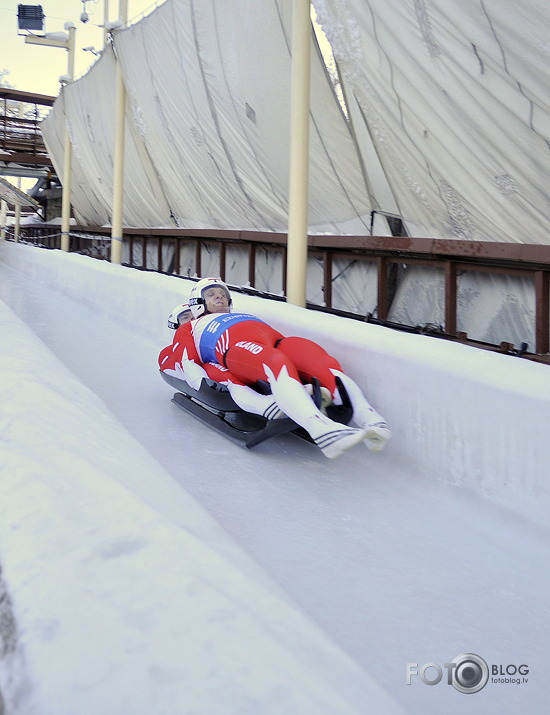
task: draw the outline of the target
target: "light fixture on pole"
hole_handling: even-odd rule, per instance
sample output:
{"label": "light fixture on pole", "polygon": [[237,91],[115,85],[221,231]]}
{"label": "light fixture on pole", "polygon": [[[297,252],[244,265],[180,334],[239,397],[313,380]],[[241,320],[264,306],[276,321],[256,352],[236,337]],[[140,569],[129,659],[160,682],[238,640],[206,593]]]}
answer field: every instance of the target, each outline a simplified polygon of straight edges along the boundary
{"label": "light fixture on pole", "polygon": [[[67,50],[68,55],[67,74],[60,77],[62,85],[73,80],[74,73],[75,40],[76,26],[71,21],[64,24],[65,32],[57,32],[47,33],[43,36],[25,35],[25,42],[31,44],[62,48]],[[68,129],[66,127],[64,143],[64,159],[62,205],[61,249],[69,252],[69,238],[71,203],[72,146]]]}
{"label": "light fixture on pole", "polygon": [[[98,26],[103,30],[103,48],[107,44],[109,33],[108,22],[109,24],[109,0],[103,0],[103,24]],[[89,22],[91,16],[94,16],[95,12],[94,6],[89,13],[87,5],[91,3],[93,7],[99,0],[82,0],[82,11],[80,15],[80,22],[85,24]]]}

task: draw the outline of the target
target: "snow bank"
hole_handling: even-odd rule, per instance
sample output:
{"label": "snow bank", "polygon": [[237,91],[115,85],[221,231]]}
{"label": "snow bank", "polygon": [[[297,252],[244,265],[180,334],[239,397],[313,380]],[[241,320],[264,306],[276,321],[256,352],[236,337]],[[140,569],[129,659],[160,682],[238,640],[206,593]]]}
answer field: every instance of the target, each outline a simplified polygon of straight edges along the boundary
{"label": "snow bank", "polygon": [[[287,334],[300,334],[320,342],[341,361],[345,369],[360,383],[371,400],[389,420],[395,435],[388,448],[401,454],[404,463],[410,465],[411,479],[418,475],[475,491],[545,526],[550,505],[550,487],[547,476],[550,453],[547,427],[550,410],[550,370],[548,366],[419,335],[412,335],[239,294],[234,297],[236,309],[257,313]],[[69,296],[109,315],[161,345],[171,340],[165,322],[169,309],[187,297],[192,281],[143,272],[76,255],[5,243],[0,257],[9,265],[56,286]]]}
{"label": "snow bank", "polygon": [[[364,713],[367,702],[374,712],[401,712],[369,676],[318,631],[232,544],[200,506],[171,481],[168,475],[113,417],[102,402],[69,372],[27,327],[0,301],[0,549],[1,575],[10,597],[0,591],[0,711],[16,715],[79,715],[204,713],[263,713]],[[112,292],[121,301],[125,280],[112,280],[114,275],[133,281],[140,275],[54,252],[2,245],[2,255],[24,256],[33,271],[47,272],[49,280],[62,281],[53,265],[70,265],[71,291],[80,285],[82,299],[99,301],[84,276],[100,271],[111,277]],[[143,320],[137,305],[125,312]],[[144,276],[145,285],[156,278]]]}

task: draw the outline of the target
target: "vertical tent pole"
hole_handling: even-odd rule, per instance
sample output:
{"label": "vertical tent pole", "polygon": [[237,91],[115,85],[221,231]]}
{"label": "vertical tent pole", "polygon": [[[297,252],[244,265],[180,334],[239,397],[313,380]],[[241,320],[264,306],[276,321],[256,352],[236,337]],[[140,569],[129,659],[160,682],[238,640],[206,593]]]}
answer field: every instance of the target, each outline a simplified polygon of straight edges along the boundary
{"label": "vertical tent pole", "polygon": [[[122,258],[123,224],[124,166],[125,117],[126,94],[120,61],[117,58],[116,73],[116,114],[114,162],[112,218],[111,243],[111,263],[121,264]],[[119,19],[124,27],[127,22],[127,0],[119,0]]]}
{"label": "vertical tent pole", "polygon": [[6,201],[2,199],[0,202],[0,240],[5,240],[6,230],[7,213],[8,205]]}
{"label": "vertical tent pole", "polygon": [[[70,224],[71,202],[72,170],[72,145],[68,129],[66,126],[64,141],[64,166],[62,200],[61,250],[68,252],[70,245]],[[73,23],[66,23],[65,28],[68,33],[68,38],[66,47],[68,52],[68,58],[67,75],[70,82],[74,76],[75,46],[75,36],[76,28]]]}
{"label": "vertical tent pole", "polygon": [[[14,208],[14,241],[18,244],[20,237],[21,213],[21,208],[20,204],[16,204]],[[18,183],[18,189],[21,185],[21,181],[19,178]]]}
{"label": "vertical tent pole", "polygon": [[69,251],[70,241],[70,220],[71,202],[70,198],[71,194],[72,150],[72,145],[67,127],[65,130],[64,149],[64,168],[62,194],[62,214],[61,237],[61,250],[65,251]]}
{"label": "vertical tent pole", "polygon": [[107,25],[109,21],[109,0],[104,0],[103,15],[103,48],[105,48],[107,44],[108,38],[108,30]]}
{"label": "vertical tent pole", "polygon": [[[72,159],[72,146],[67,126],[66,125],[64,141],[64,161],[62,195],[61,249],[69,252],[69,242],[71,199]],[[75,44],[76,26],[71,22],[65,22],[64,27],[66,34],[62,40],[57,37],[58,33],[47,33],[43,36],[25,35],[25,43],[46,46],[64,48],[68,53],[67,76],[60,78],[60,82],[72,81],[74,76],[75,54]]]}
{"label": "vertical tent pole", "polygon": [[17,203],[14,208],[14,241],[18,244],[20,237],[20,228],[21,210],[21,206]]}
{"label": "vertical tent pole", "polygon": [[[14,241],[19,243],[20,235],[21,209],[20,204],[16,204],[14,208]],[[18,104],[18,115],[20,119],[24,118],[25,104],[22,102]],[[21,178],[19,177],[16,184],[18,189],[21,189]]]}
{"label": "vertical tent pole", "polygon": [[287,301],[305,308],[306,302],[306,287],[308,224],[309,137],[310,56],[311,31],[310,8],[310,0],[294,0],[292,40],[291,93],[290,161],[287,272]]}

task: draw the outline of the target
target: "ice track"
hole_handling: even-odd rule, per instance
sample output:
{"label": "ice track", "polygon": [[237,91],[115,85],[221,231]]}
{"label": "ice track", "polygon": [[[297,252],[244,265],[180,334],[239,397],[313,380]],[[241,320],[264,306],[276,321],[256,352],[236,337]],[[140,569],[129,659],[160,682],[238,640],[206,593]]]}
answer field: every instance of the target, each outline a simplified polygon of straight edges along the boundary
{"label": "ice track", "polygon": [[[410,713],[415,715],[479,713],[488,714],[547,713],[550,654],[547,632],[550,615],[548,582],[549,534],[544,527],[482,495],[414,469],[398,441],[407,424],[394,424],[395,437],[385,452],[375,456],[361,445],[335,461],[326,460],[314,446],[287,435],[248,451],[213,432],[170,403],[171,391],[157,374],[156,357],[162,344],[114,319],[91,301],[79,301],[0,262],[0,297],[86,386],[101,398],[113,414],[186,491],[195,497],[244,551],[250,556],[331,639],[370,673]],[[463,695],[444,682],[430,688],[417,679],[406,685],[406,663],[446,663],[465,652],[479,653],[489,664],[527,663],[530,668],[529,683],[519,685],[489,683],[479,694]],[[525,454],[523,469],[529,471],[531,454]],[[40,371],[40,356],[36,355],[36,370]],[[141,290],[154,290],[146,282]]]}

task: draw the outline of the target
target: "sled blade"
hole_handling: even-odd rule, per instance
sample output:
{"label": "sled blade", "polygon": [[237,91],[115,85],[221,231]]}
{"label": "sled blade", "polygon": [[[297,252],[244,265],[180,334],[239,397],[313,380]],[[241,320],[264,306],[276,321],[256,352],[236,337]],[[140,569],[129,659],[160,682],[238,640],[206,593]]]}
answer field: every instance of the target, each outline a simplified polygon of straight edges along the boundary
{"label": "sled blade", "polygon": [[185,395],[196,400],[209,408],[226,412],[231,411],[237,412],[241,410],[233,400],[226,387],[209,380],[203,379],[198,390],[191,388],[185,381],[167,373],[160,371],[161,376],[169,385]]}
{"label": "sled blade", "polygon": [[250,433],[246,440],[246,447],[251,448],[273,437],[292,432],[300,428],[294,421],[287,417],[268,421],[264,428]]}
{"label": "sled blade", "polygon": [[237,413],[233,412],[227,413],[206,408],[185,394],[179,392],[174,394],[172,402],[204,423],[220,432],[234,441],[250,449],[271,438],[286,433],[291,432],[298,428],[295,422],[288,418],[273,420],[269,421],[262,417],[244,412]]}

